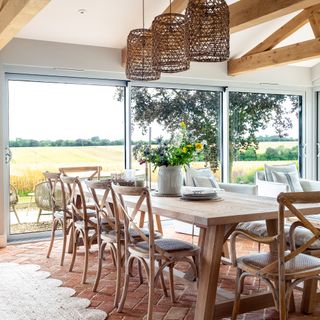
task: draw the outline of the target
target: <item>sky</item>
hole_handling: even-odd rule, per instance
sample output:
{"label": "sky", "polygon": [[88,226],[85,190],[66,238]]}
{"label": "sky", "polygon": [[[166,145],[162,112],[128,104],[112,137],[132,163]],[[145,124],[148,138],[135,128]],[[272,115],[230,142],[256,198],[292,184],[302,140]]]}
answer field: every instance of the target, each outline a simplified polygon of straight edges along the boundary
{"label": "sky", "polygon": [[[9,81],[9,139],[14,140],[18,138],[40,140],[52,140],[65,139],[74,140],[80,138],[86,139],[97,136],[111,140],[124,139],[124,104],[115,98],[116,88],[111,86],[86,85],[72,84],[19,81]],[[289,136],[297,139],[299,130],[297,117],[292,114],[293,127],[289,132]],[[167,135],[158,124],[152,124],[152,139],[156,138],[162,135],[167,138]],[[143,137],[139,130],[135,127],[132,137],[133,140],[147,140],[148,135]],[[274,131],[272,127],[268,126],[265,130],[258,132],[258,135],[275,135]]]}

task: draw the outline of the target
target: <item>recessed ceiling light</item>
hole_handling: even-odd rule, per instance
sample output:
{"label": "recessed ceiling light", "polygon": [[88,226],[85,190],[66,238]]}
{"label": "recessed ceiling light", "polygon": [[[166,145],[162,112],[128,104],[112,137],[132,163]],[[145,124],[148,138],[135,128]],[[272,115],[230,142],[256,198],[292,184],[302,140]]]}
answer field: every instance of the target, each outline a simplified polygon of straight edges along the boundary
{"label": "recessed ceiling light", "polygon": [[78,12],[79,14],[83,15],[87,13],[87,10],[85,9],[79,9]]}

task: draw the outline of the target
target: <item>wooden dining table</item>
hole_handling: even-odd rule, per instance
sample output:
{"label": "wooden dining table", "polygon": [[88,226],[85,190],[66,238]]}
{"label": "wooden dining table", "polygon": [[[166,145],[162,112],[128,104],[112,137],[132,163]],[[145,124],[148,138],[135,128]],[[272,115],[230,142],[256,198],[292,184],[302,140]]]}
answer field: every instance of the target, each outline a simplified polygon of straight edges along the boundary
{"label": "wooden dining table", "polygon": [[[266,220],[267,229],[270,236],[277,233],[277,226],[278,206],[277,199],[225,192],[220,194],[221,201],[186,201],[179,198],[152,196],[152,207],[155,214],[193,224],[200,228],[200,238],[201,256],[199,280],[197,297],[194,320],[206,320],[218,318],[227,317],[231,315],[233,303],[233,294],[218,288],[219,272],[223,245],[235,228],[241,222],[260,220]],[[240,308],[240,313],[248,312],[272,306],[274,305],[271,292],[253,294],[242,298],[243,302]],[[320,204],[314,205],[299,205],[305,215],[320,213]],[[136,203],[136,199],[128,197],[125,199],[128,206],[132,206]],[[302,308],[308,311],[310,307],[307,301],[302,301]],[[276,246],[271,246],[270,250],[276,250]],[[289,211],[286,215],[290,216]]]}

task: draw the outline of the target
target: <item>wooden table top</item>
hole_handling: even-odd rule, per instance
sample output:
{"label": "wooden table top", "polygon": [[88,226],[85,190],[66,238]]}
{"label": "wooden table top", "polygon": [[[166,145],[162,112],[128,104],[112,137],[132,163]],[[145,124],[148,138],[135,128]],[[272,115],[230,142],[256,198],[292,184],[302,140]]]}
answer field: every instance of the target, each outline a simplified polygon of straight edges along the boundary
{"label": "wooden table top", "polygon": [[[152,196],[152,206],[154,213],[174,219],[194,224],[201,227],[207,227],[211,225],[231,224],[248,221],[276,219],[278,216],[278,204],[276,199],[271,198],[254,196],[228,192],[219,193],[223,201],[186,201],[179,198],[167,197],[162,197]],[[320,213],[320,203],[312,205],[300,205],[296,207],[303,208],[303,214],[315,214]],[[128,206],[136,204],[136,199],[132,197],[124,197]]]}

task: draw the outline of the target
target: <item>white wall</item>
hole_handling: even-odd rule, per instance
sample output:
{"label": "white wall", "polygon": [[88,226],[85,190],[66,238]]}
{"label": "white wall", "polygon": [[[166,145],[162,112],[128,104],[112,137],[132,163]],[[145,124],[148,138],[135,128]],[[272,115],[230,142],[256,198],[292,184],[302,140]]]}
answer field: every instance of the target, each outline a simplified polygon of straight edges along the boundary
{"label": "white wall", "polygon": [[[4,81],[4,72],[81,77],[87,77],[125,80],[124,70],[121,64],[121,49],[115,49],[49,42],[23,39],[13,39],[0,53],[0,92],[1,96],[0,103],[0,116],[3,122],[0,133],[0,154],[2,161],[2,166],[0,170],[0,246],[5,244],[5,228],[8,209],[8,173],[7,166],[4,162],[4,150],[6,139],[5,135],[6,107]],[[164,75],[160,82],[195,85],[227,86],[246,89],[250,88],[260,91],[285,92],[304,94],[306,103],[307,117],[314,120],[312,104],[312,73],[310,69],[301,67],[287,66],[256,72],[252,72],[244,75],[233,77],[228,77],[226,63],[191,63],[191,69],[185,72],[171,75]],[[311,142],[315,123],[308,127],[306,140]],[[314,156],[314,152],[310,148],[307,153],[310,158]],[[312,178],[313,174],[312,170],[306,173],[307,177]]]}

